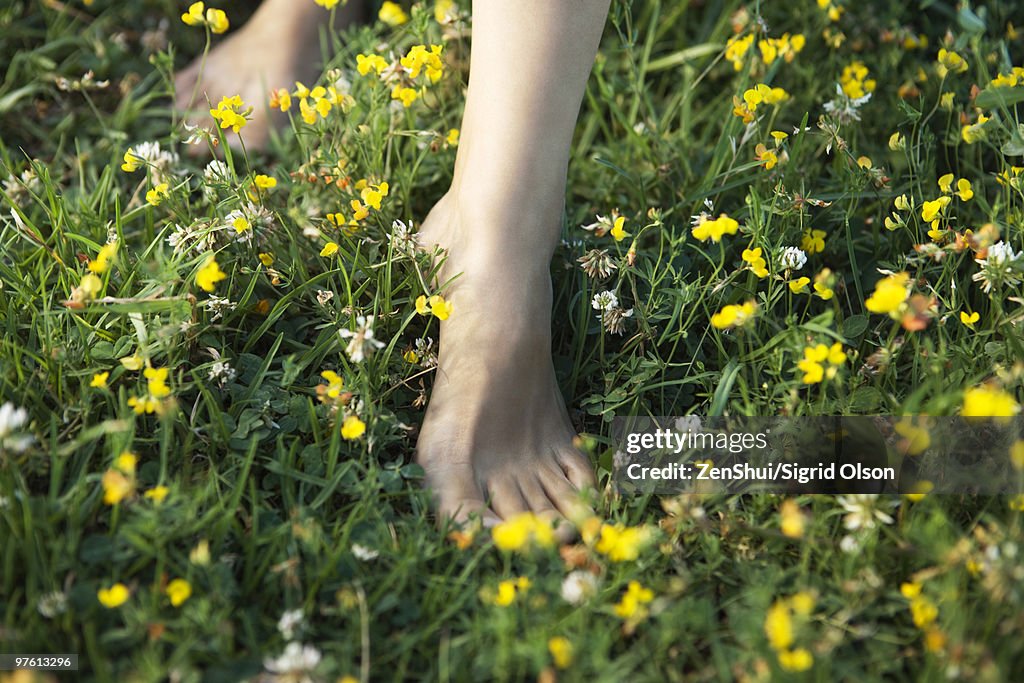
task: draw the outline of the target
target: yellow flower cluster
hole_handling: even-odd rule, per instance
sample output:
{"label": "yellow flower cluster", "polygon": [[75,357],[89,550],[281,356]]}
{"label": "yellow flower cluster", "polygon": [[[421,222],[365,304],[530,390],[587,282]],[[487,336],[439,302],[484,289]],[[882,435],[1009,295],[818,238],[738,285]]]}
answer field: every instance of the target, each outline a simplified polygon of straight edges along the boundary
{"label": "yellow flower cluster", "polygon": [[968,65],[965,59],[957,53],[953,51],[949,51],[942,47],[938,52],[937,59],[937,73],[940,78],[944,78],[950,72],[958,74],[968,71]]}
{"label": "yellow flower cluster", "polygon": [[[421,74],[425,74],[429,83],[436,83],[443,75],[443,63],[441,59],[442,45],[431,45],[429,51],[425,45],[414,45],[405,56],[400,59],[400,64],[407,74],[410,80],[416,80]],[[423,91],[399,83],[394,85],[391,95],[392,99],[401,101],[404,107],[408,108],[417,99],[421,96]]]}
{"label": "yellow flower cluster", "polygon": [[794,672],[806,671],[813,666],[813,657],[809,651],[802,647],[794,648],[796,627],[794,623],[794,616],[800,621],[805,621],[814,609],[815,599],[809,592],[801,591],[789,597],[776,600],[767,612],[764,625],[764,631],[772,648],[776,651],[779,664],[785,671]]}
{"label": "yellow flower cluster", "polygon": [[145,160],[140,157],[136,156],[132,148],[130,146],[125,152],[123,156],[123,161],[121,168],[125,173],[134,173]]}
{"label": "yellow flower cluster", "polygon": [[[801,34],[792,35],[785,33],[779,38],[768,37],[757,41],[757,45],[761,58],[765,65],[770,65],[777,59],[784,59],[787,63],[791,63],[797,54],[801,52],[806,44],[806,37]],[[741,71],[745,57],[754,43],[755,36],[751,33],[744,36],[730,38],[727,43],[724,58],[731,63],[735,71]]]}
{"label": "yellow flower cluster", "polygon": [[742,118],[744,123],[754,122],[756,109],[761,105],[776,105],[789,98],[789,94],[781,87],[772,87],[760,82],[752,88],[745,90],[741,98],[733,97],[734,108],[733,112],[735,116]]}
{"label": "yellow flower cluster", "polygon": [[931,652],[938,652],[944,648],[946,640],[944,635],[935,623],[939,614],[937,606],[928,598],[922,594],[922,584],[918,582],[903,582],[900,587],[901,595],[909,601],[909,607],[914,625],[919,629],[924,632],[925,644],[926,649]]}
{"label": "yellow flower cluster", "polygon": [[101,485],[104,493],[103,502],[107,505],[116,505],[126,498],[132,496],[135,491],[135,473],[137,461],[137,457],[129,452],[124,452],[115,459],[114,465],[105,472],[101,479]]}
{"label": "yellow flower cluster", "polygon": [[166,382],[169,372],[168,368],[155,368],[149,367],[144,370],[143,374],[147,381],[147,394],[138,397],[133,396],[128,399],[128,405],[132,407],[136,414],[149,414],[161,411],[163,407],[162,400],[172,393]]}
{"label": "yellow flower cluster", "polygon": [[169,187],[168,183],[159,183],[148,191],[145,198],[148,204],[155,207],[160,205],[164,199],[170,196]]}
{"label": "yellow flower cluster", "polygon": [[191,4],[187,12],[181,15],[182,22],[190,26],[207,26],[213,33],[220,34],[225,32],[229,29],[230,25],[227,15],[223,10],[212,8],[206,9],[204,2],[199,1]]}
{"label": "yellow flower cluster", "polygon": [[720,242],[723,236],[727,234],[732,235],[736,234],[739,226],[738,222],[727,215],[723,213],[718,218],[712,219],[702,215],[692,230],[694,237],[701,241],[706,241],[709,239],[716,243]]}
{"label": "yellow flower cluster", "polygon": [[387,0],[382,5],[379,11],[378,18],[384,23],[390,26],[398,26],[406,23],[409,19],[407,14],[399,4],[393,1]]}
{"label": "yellow flower cluster", "polygon": [[762,249],[758,247],[753,249],[745,249],[742,253],[742,260],[748,264],[752,272],[759,278],[765,278],[769,273],[767,266],[766,261],[762,255]]}
{"label": "yellow flower cluster", "polygon": [[741,37],[732,37],[728,40],[725,51],[724,56],[727,61],[731,62],[736,71],[740,71],[743,65],[745,56],[753,44],[755,35],[751,33]]}
{"label": "yellow flower cluster", "polygon": [[210,109],[210,114],[218,123],[221,129],[230,129],[237,134],[247,124],[249,115],[252,111],[251,107],[247,107],[239,95],[222,97],[216,108]]}
{"label": "yellow flower cluster", "polygon": [[826,231],[815,229],[807,229],[803,234],[801,240],[801,249],[809,255],[819,253],[824,251],[825,243]]}
{"label": "yellow flower cluster", "polygon": [[1015,87],[1018,85],[1024,85],[1024,67],[1018,67],[1014,66],[1008,74],[1000,73],[996,77],[990,81],[990,86],[995,88],[1008,87]]}
{"label": "yellow flower cluster", "polygon": [[905,272],[899,272],[883,278],[876,283],[874,292],[865,302],[866,308],[873,313],[887,314],[895,318],[897,313],[907,298],[910,281],[910,275]]}
{"label": "yellow flower cluster", "polygon": [[495,526],[492,530],[492,538],[496,547],[504,551],[525,552],[535,547],[549,548],[555,544],[554,530],[550,521],[531,512],[524,512],[510,517]]}
{"label": "yellow flower cluster", "polygon": [[828,18],[832,22],[838,22],[845,10],[841,5],[831,0],[817,0],[817,5],[821,10],[825,12]]}
{"label": "yellow flower cluster", "polygon": [[445,300],[443,296],[439,295],[433,295],[428,299],[426,295],[420,295],[416,300],[415,305],[417,313],[421,315],[433,315],[442,321],[448,319],[453,311],[453,306],[451,302]]}
{"label": "yellow flower cluster", "polygon": [[527,592],[532,585],[530,579],[525,576],[521,576],[515,579],[507,579],[498,583],[496,591],[488,588],[481,590],[480,595],[482,600],[500,607],[506,607],[512,605],[518,596]]}
{"label": "yellow flower cluster", "polygon": [[654,594],[652,590],[643,586],[637,581],[633,580],[628,583],[627,589],[617,604],[613,608],[615,615],[622,619],[635,624],[646,618],[649,612],[647,605],[653,602]]}
{"label": "yellow flower cluster", "polygon": [[740,327],[750,322],[754,317],[757,311],[757,306],[755,302],[751,300],[741,304],[733,304],[727,305],[720,311],[712,315],[711,320],[711,325],[717,329],[724,329]]}
{"label": "yellow flower cluster", "polygon": [[106,244],[100,248],[96,258],[88,263],[87,267],[90,272],[97,274],[103,274],[107,272],[111,263],[115,259],[118,248],[118,243],[116,240]]}
{"label": "yellow flower cluster", "polygon": [[836,342],[830,346],[819,344],[804,348],[804,357],[798,364],[798,369],[804,373],[802,380],[806,384],[820,383],[826,378],[830,380],[835,377],[839,369],[847,361],[847,356],[840,342]]}
{"label": "yellow flower cluster", "polygon": [[210,254],[204,261],[202,266],[198,270],[195,277],[196,284],[202,289],[207,292],[213,292],[217,282],[224,280],[227,276],[220,268],[214,255]]}
{"label": "yellow flower cluster", "polygon": [[653,532],[646,526],[627,526],[621,523],[612,525],[606,523],[601,526],[598,539],[594,547],[596,551],[604,555],[612,562],[634,561],[638,558],[641,550],[649,544],[653,538]]}
{"label": "yellow flower cluster", "polygon": [[845,66],[839,78],[839,82],[844,94],[853,99],[859,99],[873,92],[877,85],[876,80],[868,78],[869,74],[869,69],[860,60],[852,62],[850,65]]}
{"label": "yellow flower cluster", "polygon": [[985,139],[987,135],[985,125],[991,118],[979,113],[977,121],[973,124],[963,124],[961,131],[961,137],[964,143],[970,145]]}
{"label": "yellow flower cluster", "polygon": [[984,418],[996,418],[1004,420],[1017,414],[1020,410],[1020,406],[1012,395],[991,382],[982,386],[968,389],[964,393],[961,415],[965,417]]}
{"label": "yellow flower cluster", "polygon": [[806,44],[806,39],[804,35],[798,34],[792,36],[788,33],[784,33],[780,38],[766,38],[758,41],[758,47],[765,65],[770,65],[778,58],[784,59],[787,63],[791,63],[797,54],[802,51]]}

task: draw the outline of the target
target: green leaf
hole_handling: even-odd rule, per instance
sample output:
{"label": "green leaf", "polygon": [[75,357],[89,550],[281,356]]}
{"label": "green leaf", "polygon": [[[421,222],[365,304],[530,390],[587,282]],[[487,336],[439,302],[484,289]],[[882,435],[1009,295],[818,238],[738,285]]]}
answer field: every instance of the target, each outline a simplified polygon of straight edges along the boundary
{"label": "green leaf", "polygon": [[1024,86],[1004,87],[992,87],[990,86],[978,94],[975,100],[976,106],[985,109],[990,109],[1000,107],[1009,107],[1018,103],[1024,101]]}
{"label": "green leaf", "polygon": [[869,325],[869,321],[867,317],[863,315],[855,315],[846,319],[843,324],[842,331],[844,337],[852,340],[862,335],[867,329]]}

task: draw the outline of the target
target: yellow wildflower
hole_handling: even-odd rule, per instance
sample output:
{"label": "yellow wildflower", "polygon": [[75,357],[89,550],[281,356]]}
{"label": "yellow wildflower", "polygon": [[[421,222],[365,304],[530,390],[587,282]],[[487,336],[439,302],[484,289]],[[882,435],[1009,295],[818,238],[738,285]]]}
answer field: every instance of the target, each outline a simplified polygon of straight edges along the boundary
{"label": "yellow wildflower", "polygon": [[743,326],[755,316],[758,307],[754,301],[748,301],[739,305],[732,304],[727,305],[720,311],[711,316],[711,325],[718,329],[724,329]]}
{"label": "yellow wildflower", "polygon": [[136,156],[131,148],[129,147],[123,156],[123,162],[121,166],[122,170],[128,173],[135,172],[144,161],[141,157]]}
{"label": "yellow wildflower", "polygon": [[647,613],[647,605],[653,601],[654,597],[653,591],[644,587],[638,582],[634,580],[629,582],[625,593],[613,609],[615,615],[622,619],[637,622],[646,617]]}
{"label": "yellow wildflower", "polygon": [[169,187],[167,183],[161,183],[147,191],[145,199],[151,206],[159,206],[165,198],[169,197]]}
{"label": "yellow wildflower", "polygon": [[602,524],[600,531],[600,537],[595,546],[596,551],[605,555],[613,562],[633,561],[637,559],[641,550],[651,539],[651,533],[649,529],[643,526],[628,527],[623,524],[619,523],[614,525]]}
{"label": "yellow wildflower", "polygon": [[166,498],[169,492],[168,486],[159,485],[147,490],[142,494],[145,498],[153,501],[158,504],[163,502]]}
{"label": "yellow wildflower", "polygon": [[345,418],[341,430],[341,436],[346,440],[353,440],[357,439],[364,434],[366,430],[366,426],[364,422],[356,416],[352,415]]}
{"label": "yellow wildflower", "polygon": [[955,52],[946,50],[945,48],[941,48],[938,53],[937,57],[938,67],[937,71],[940,78],[945,77],[948,72],[959,73],[965,73],[968,69],[968,65],[965,59]]}
{"label": "yellow wildflower", "polygon": [[783,534],[788,537],[793,538],[800,538],[803,536],[805,527],[805,517],[797,503],[793,500],[787,499],[782,504],[780,508],[780,527]]}
{"label": "yellow wildflower", "polygon": [[801,243],[801,249],[810,255],[824,251],[826,231],[815,229],[806,229],[802,236]]}
{"label": "yellow wildflower", "polygon": [[222,129],[230,129],[237,134],[248,122],[247,116],[253,111],[251,107],[247,107],[239,95],[228,97],[223,97],[216,107],[209,110],[210,115],[216,120]]}
{"label": "yellow wildflower", "polygon": [[192,588],[189,582],[184,579],[178,578],[169,582],[165,591],[172,606],[177,607],[181,606],[192,595]]}
{"label": "yellow wildflower", "polygon": [[971,182],[967,178],[962,178],[957,181],[957,191],[956,193],[962,201],[968,201],[973,198],[974,194]]}
{"label": "yellow wildflower", "polygon": [[492,528],[492,538],[497,548],[504,551],[524,552],[535,545],[541,547],[550,547],[555,543],[554,532],[550,521],[531,512],[525,512],[511,516]]}
{"label": "yellow wildflower", "polygon": [[793,650],[783,650],[778,653],[778,660],[781,668],[790,672],[801,672],[809,670],[813,665],[813,657],[809,651],[804,648],[797,648]]}
{"label": "yellow wildflower", "polygon": [[213,33],[220,34],[225,32],[229,29],[230,24],[226,14],[223,10],[212,8],[204,9],[204,2],[194,2],[189,8],[187,12],[181,15],[182,22],[190,26],[196,26],[201,25],[208,26]]}
{"label": "yellow wildflower", "polygon": [[978,387],[967,389],[964,393],[961,415],[967,417],[1008,418],[1019,413],[1019,406],[1015,399],[1012,395],[993,384],[989,383]]}
{"label": "yellow wildflower", "polygon": [[874,313],[883,313],[892,315],[897,311],[907,298],[909,285],[909,273],[902,272],[885,277],[876,283],[874,293],[866,300],[865,305],[868,310]]}
{"label": "yellow wildflower", "polygon": [[551,638],[548,642],[548,648],[553,660],[555,667],[559,669],[566,669],[572,664],[574,657],[574,649],[570,641],[566,638],[562,636],[557,636]]}
{"label": "yellow wildflower", "polygon": [[723,213],[718,218],[712,219],[702,217],[698,223],[692,230],[694,237],[701,241],[706,241],[709,239],[716,243],[720,242],[723,236],[727,234],[732,235],[736,234],[739,225],[737,221]]}
{"label": "yellow wildflower", "polygon": [[224,280],[227,276],[220,268],[214,255],[210,254],[196,273],[195,279],[197,286],[208,292],[213,292],[217,282]]}
{"label": "yellow wildflower", "polygon": [[357,64],[357,72],[363,76],[367,75],[372,71],[379,76],[388,66],[388,61],[379,55],[371,55],[359,54],[356,56]]}
{"label": "yellow wildflower", "polygon": [[100,603],[106,608],[111,609],[118,607],[125,603],[128,599],[130,595],[128,588],[122,583],[117,583],[108,588],[101,588],[97,593],[97,597]]}
{"label": "yellow wildflower", "polygon": [[108,469],[101,478],[101,483],[104,493],[103,502],[107,505],[115,505],[119,503],[134,492],[134,482],[116,469]]}
{"label": "yellow wildflower", "polygon": [[381,21],[390,26],[397,26],[408,22],[408,16],[398,3],[387,0],[382,5],[379,12],[378,17]]}
{"label": "yellow wildflower", "polygon": [[90,387],[104,389],[108,387],[107,383],[110,373],[108,372],[102,372],[98,373],[95,373],[92,378],[90,383]]}
{"label": "yellow wildflower", "polygon": [[611,235],[617,243],[630,235],[624,230],[625,216],[618,216],[615,220],[612,228],[610,231]]}
{"label": "yellow wildflower", "polygon": [[809,277],[802,277],[788,282],[788,285],[792,293],[797,294],[803,293],[810,282]]}
{"label": "yellow wildflower", "polygon": [[106,244],[100,248],[96,258],[88,263],[87,268],[92,272],[98,274],[104,274],[109,268],[110,264],[115,257],[118,249],[118,243],[116,240]]}
{"label": "yellow wildflower", "polygon": [[764,625],[765,632],[773,649],[780,651],[787,650],[792,644],[794,640],[792,617],[789,607],[782,601],[778,600],[768,610]]}

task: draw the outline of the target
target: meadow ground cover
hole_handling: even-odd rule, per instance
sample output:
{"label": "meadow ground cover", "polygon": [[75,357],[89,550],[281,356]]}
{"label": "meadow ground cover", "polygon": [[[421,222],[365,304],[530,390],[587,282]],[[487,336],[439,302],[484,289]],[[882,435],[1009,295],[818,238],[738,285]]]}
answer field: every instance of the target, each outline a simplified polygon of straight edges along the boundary
{"label": "meadow ground cover", "polygon": [[[0,7],[0,175],[3,179],[0,224],[0,638],[4,652],[80,653],[83,671],[58,680],[724,680],[1015,680],[1024,672],[1021,497],[745,495],[621,496],[608,484],[615,451],[608,424],[621,415],[1015,415],[1021,393],[1024,256],[1024,18],[1011,2],[973,5],[944,2],[615,2],[576,130],[562,243],[554,260],[556,369],[574,421],[603,483],[575,542],[559,545],[546,522],[524,515],[490,530],[437,528],[412,453],[436,362],[438,320],[458,315],[414,241],[419,221],[448,186],[456,147],[471,28],[468,8],[451,2],[383,6],[375,22],[321,38],[326,70],[314,83],[277,83],[271,102],[212,101],[206,130],[186,127],[170,107],[172,73],[252,9],[226,2],[211,14],[166,0],[127,3],[11,0]],[[284,111],[291,124],[262,153],[243,149],[250,107]],[[907,423],[910,443],[929,438],[921,423]],[[1004,454],[1020,473],[1024,444]]]}

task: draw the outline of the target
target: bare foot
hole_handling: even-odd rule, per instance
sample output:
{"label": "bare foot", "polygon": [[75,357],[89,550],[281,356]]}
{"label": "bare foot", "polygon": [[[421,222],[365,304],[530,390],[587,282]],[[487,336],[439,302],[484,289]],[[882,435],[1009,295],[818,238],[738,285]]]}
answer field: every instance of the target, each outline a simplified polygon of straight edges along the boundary
{"label": "bare foot", "polygon": [[[313,3],[294,0],[265,0],[244,26],[219,43],[203,60],[201,55],[175,77],[176,107],[187,112],[188,123],[209,127],[213,123],[208,114],[211,102],[214,106],[225,96],[239,95],[246,104],[253,107],[251,118],[242,133],[247,149],[265,148],[272,127],[285,119],[281,112],[273,113],[268,106],[270,92],[282,87],[292,89],[296,80],[307,82],[316,77],[320,59],[318,33],[321,22],[327,22],[329,14]],[[352,1],[339,18],[338,25],[356,19],[358,3]],[[233,146],[237,144],[237,136],[232,135],[227,138]]]}
{"label": "bare foot", "polygon": [[440,518],[464,522],[475,513],[488,524],[526,510],[546,516],[576,518],[580,512],[579,491],[596,483],[589,461],[572,443],[575,435],[556,381],[551,358],[551,316],[552,292],[547,258],[537,256],[547,245],[532,245],[534,254],[519,260],[506,251],[490,255],[478,245],[470,247],[465,234],[480,220],[505,221],[500,212],[481,212],[458,206],[451,192],[430,212],[419,237],[423,246],[436,244],[450,249],[441,274],[442,280],[461,273],[444,294],[454,307],[453,315],[441,324],[441,344],[437,374],[417,447],[417,461],[425,470],[428,485],[434,493]]}

